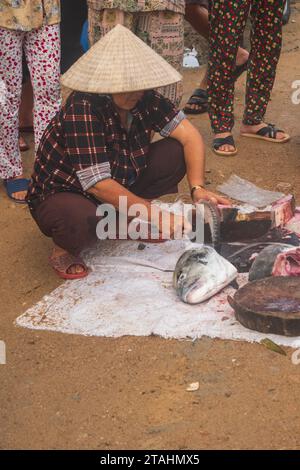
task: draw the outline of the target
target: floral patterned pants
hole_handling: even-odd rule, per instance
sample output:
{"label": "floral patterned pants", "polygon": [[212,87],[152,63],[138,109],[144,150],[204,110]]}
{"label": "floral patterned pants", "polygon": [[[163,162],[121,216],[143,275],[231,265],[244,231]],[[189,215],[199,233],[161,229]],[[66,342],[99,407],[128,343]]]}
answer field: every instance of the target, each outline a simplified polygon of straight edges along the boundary
{"label": "floral patterned pants", "polygon": [[212,0],[210,15],[210,48],[208,70],[209,75],[208,88],[210,115],[211,125],[214,133],[230,132],[234,124],[233,106],[234,100],[234,82],[232,75],[236,65],[236,56],[238,47],[241,41],[249,13],[252,21],[251,38],[251,48],[248,66],[245,107],[243,123],[247,125],[253,125],[261,123],[264,117],[273,86],[276,73],[276,68],[281,51],[282,33],[283,0]]}
{"label": "floral patterned pants", "polygon": [[18,144],[19,130],[19,110],[22,87],[22,53],[24,49],[33,87],[34,99],[34,116],[35,148],[37,148],[42,135],[46,127],[61,105],[60,80],[60,41],[59,24],[47,26],[28,32],[17,31],[6,29],[0,27],[0,178],[6,179],[22,175],[22,162]]}
{"label": "floral patterned pants", "polygon": [[[180,72],[183,60],[184,40],[183,15],[170,11],[158,11],[131,13],[116,9],[105,9],[99,10],[89,7],[89,39],[91,46],[113,28],[117,24],[122,24],[132,31],[161,56],[171,65]],[[182,81],[176,84],[160,88],[159,92],[172,101],[178,107],[183,93]]]}

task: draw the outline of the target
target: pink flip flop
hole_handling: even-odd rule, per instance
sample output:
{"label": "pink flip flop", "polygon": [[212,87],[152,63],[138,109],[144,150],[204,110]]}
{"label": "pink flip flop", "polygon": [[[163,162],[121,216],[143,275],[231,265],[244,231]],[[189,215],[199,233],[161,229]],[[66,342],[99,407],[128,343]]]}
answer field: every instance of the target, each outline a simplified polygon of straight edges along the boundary
{"label": "pink flip flop", "polygon": [[[54,258],[49,257],[49,263],[56,273],[60,278],[72,280],[81,278],[86,277],[89,273],[88,267],[86,265],[83,260],[79,257],[74,256],[66,253],[66,254],[62,255],[58,257]],[[73,274],[67,272],[70,267],[75,266],[73,265],[78,265],[82,266],[84,270],[81,273]]]}

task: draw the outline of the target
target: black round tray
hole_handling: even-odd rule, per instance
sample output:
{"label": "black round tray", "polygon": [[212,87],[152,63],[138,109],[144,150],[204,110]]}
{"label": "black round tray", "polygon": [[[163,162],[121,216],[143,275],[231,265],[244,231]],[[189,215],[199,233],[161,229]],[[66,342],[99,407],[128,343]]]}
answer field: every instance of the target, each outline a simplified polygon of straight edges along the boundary
{"label": "black round tray", "polygon": [[294,277],[286,277],[278,276],[250,282],[238,290],[233,297],[228,296],[228,301],[235,311],[235,315],[238,321],[244,326],[250,329],[265,333],[269,333],[290,336],[300,336],[300,278]]}

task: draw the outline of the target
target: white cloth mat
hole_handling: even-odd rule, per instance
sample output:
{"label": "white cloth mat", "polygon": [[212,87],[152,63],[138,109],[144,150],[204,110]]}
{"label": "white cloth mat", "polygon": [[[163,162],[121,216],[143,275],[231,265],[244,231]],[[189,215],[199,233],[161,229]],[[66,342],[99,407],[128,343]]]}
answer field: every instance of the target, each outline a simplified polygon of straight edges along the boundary
{"label": "white cloth mat", "polygon": [[[117,337],[126,335],[145,336],[153,334],[166,338],[187,339],[195,339],[204,336],[216,338],[257,342],[267,337],[279,344],[296,348],[300,347],[300,337],[292,338],[275,335],[267,335],[246,329],[235,320],[234,313],[227,301],[227,295],[235,292],[232,287],[228,287],[208,301],[197,305],[186,305],[177,297],[172,284],[173,273],[167,271],[174,269],[177,259],[190,243],[182,241],[173,241],[157,244],[146,244],[145,249],[138,250],[139,242],[125,241],[101,241],[99,246],[86,253],[85,258],[93,270],[88,277],[74,281],[67,281],[15,320],[18,326],[41,330],[49,330],[65,333],[98,336]],[[238,284],[243,285],[247,280],[247,274],[238,276]]]}

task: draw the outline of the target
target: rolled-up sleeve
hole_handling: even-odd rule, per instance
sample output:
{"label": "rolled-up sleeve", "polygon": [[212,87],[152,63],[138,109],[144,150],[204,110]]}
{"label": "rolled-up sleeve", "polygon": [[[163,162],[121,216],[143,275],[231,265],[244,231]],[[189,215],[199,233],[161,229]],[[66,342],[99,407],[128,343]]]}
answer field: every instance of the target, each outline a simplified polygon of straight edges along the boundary
{"label": "rolled-up sleeve", "polygon": [[158,92],[152,92],[151,102],[149,99],[150,114],[152,121],[152,129],[156,132],[160,133],[164,137],[168,137],[180,123],[181,121],[185,119],[185,114],[181,111],[177,109],[171,101],[164,97]]}
{"label": "rolled-up sleeve", "polygon": [[169,137],[170,135],[176,128],[186,117],[183,111],[179,111],[175,117],[169,122],[165,125],[165,126],[160,132],[160,134],[164,137]]}
{"label": "rolled-up sleeve", "polygon": [[70,159],[71,164],[81,185],[83,190],[86,191],[100,181],[111,177],[111,170],[105,141],[104,124],[99,116],[93,111],[91,103],[87,100],[81,100],[70,105],[66,113],[64,121],[65,129],[65,147]]}
{"label": "rolled-up sleeve", "polygon": [[103,179],[111,178],[110,163],[101,163],[103,164],[94,165],[82,170],[76,172],[78,178],[84,191],[86,191],[100,181],[105,180]]}

